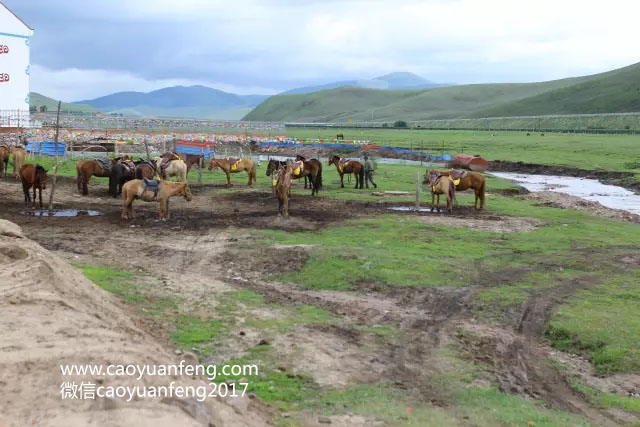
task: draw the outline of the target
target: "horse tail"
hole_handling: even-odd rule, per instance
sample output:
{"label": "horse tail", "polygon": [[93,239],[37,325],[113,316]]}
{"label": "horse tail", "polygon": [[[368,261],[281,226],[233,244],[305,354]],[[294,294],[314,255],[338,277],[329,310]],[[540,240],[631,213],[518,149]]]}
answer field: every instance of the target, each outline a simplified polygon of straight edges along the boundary
{"label": "horse tail", "polygon": [[250,178],[252,179],[253,183],[256,183],[257,181],[257,167],[256,162],[253,162],[251,168],[251,174]]}
{"label": "horse tail", "polygon": [[318,162],[318,170],[316,178],[316,187],[318,190],[322,189],[323,184],[322,183],[322,164],[319,160]]}
{"label": "horse tail", "polygon": [[141,167],[137,166],[135,170],[135,179],[142,179],[142,169]]}
{"label": "horse tail", "polygon": [[452,206],[456,201],[455,190],[455,184],[453,180],[450,180],[449,193],[452,202]]}
{"label": "horse tail", "polygon": [[485,199],[485,187],[486,181],[487,180],[483,179],[479,192],[481,203],[481,207],[484,207]]}
{"label": "horse tail", "polygon": [[364,179],[365,175],[364,170],[364,166],[362,165],[360,165],[359,173],[360,187],[361,189],[364,184]]}

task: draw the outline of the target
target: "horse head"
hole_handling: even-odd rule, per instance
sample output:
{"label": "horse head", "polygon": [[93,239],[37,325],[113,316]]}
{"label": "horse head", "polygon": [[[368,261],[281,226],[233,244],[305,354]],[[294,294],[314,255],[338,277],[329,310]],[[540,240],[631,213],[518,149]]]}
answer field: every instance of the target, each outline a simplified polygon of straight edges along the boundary
{"label": "horse head", "polygon": [[329,157],[328,163],[329,165],[334,164],[338,164],[340,159],[339,156],[335,155],[333,155]]}
{"label": "horse head", "polygon": [[185,181],[183,189],[181,193],[183,196],[187,201],[191,201],[192,199],[192,194],[189,186]]}
{"label": "horse head", "polygon": [[213,169],[218,169],[219,167],[219,166],[216,159],[212,157],[209,164],[208,169],[210,171]]}
{"label": "horse head", "polygon": [[306,161],[306,158],[304,156],[298,154],[295,159],[297,160],[295,161]]}
{"label": "horse head", "polygon": [[425,173],[423,183],[428,184],[433,186],[440,177],[441,176],[440,172],[434,169],[431,169]]}
{"label": "horse head", "polygon": [[270,159],[266,170],[266,176],[270,176],[274,174],[274,172],[278,170],[279,168],[279,162],[273,159]]}
{"label": "horse head", "polygon": [[47,170],[43,167],[40,165],[36,165],[35,170],[35,180],[34,184],[40,184],[40,188],[45,189],[46,189],[47,174],[48,170]]}

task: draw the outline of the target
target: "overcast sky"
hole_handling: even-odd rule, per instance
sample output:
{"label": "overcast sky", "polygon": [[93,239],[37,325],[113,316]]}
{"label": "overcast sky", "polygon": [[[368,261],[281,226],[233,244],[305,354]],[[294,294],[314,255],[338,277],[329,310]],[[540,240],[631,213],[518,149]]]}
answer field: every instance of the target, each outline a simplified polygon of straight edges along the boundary
{"label": "overcast sky", "polygon": [[634,0],[445,0],[433,1],[389,0],[103,0],[1,0],[35,30],[31,46],[32,90],[66,101],[76,101],[124,90],[147,91],[173,85],[201,84],[241,94],[271,94],[296,87],[354,78],[371,78],[394,71],[411,71],[435,82],[475,83],[540,81],[600,72],[640,62],[640,1]]}

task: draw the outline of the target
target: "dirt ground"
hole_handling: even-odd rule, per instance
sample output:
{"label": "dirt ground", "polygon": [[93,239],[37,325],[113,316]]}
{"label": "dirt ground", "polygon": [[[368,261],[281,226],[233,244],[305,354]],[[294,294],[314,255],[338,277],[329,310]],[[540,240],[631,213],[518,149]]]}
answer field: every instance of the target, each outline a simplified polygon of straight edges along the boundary
{"label": "dirt ground", "polygon": [[[9,179],[0,182],[0,217],[18,224],[25,236],[70,263],[112,266],[137,273],[137,278],[153,285],[154,294],[180,297],[180,312],[215,309],[224,291],[249,289],[282,306],[311,304],[325,309],[340,318],[340,325],[299,325],[287,333],[272,338],[282,364],[290,371],[310,374],[317,384],[341,387],[352,381],[364,382],[376,379],[403,385],[431,405],[445,407],[450,403],[433,388],[432,376],[456,370],[437,354],[454,342],[463,345],[470,359],[486,364],[490,369],[474,380],[476,384],[498,383],[504,391],[543,400],[550,406],[583,414],[599,425],[613,425],[617,420],[615,414],[593,409],[577,394],[548,362],[548,356],[559,354],[541,343],[542,326],[551,307],[568,296],[553,290],[528,300],[519,331],[478,324],[469,306],[476,288],[377,289],[365,286],[354,292],[314,291],[287,284],[264,280],[265,274],[296,269],[306,260],[304,248],[277,246],[260,253],[235,253],[231,244],[250,240],[249,229],[275,229],[291,231],[312,231],[338,224],[346,219],[389,212],[384,205],[295,196],[290,209],[292,218],[283,221],[277,217],[277,204],[269,193],[249,189],[231,195],[222,187],[193,187],[194,200],[171,199],[171,220],[160,223],[155,204],[136,203],[137,218],[129,222],[120,219],[121,200],[106,197],[106,188],[92,184],[89,197],[78,196],[73,179],[62,178],[56,192],[57,207],[100,210],[105,215],[43,218],[22,214],[30,209],[23,204],[21,185]],[[67,276],[72,277],[74,288],[49,290],[59,292],[51,306],[73,307],[83,319],[89,319],[91,306],[122,335],[105,339],[103,335],[81,334],[85,320],[71,326],[58,309],[47,329],[54,331],[65,325],[83,336],[83,345],[98,357],[102,347],[116,341],[119,347],[109,347],[124,360],[135,361],[134,355],[155,354],[153,362],[170,358],[174,351],[167,337],[167,326],[160,321],[142,322],[113,296],[89,287],[80,274],[57,260],[32,276],[36,293],[45,288],[45,277],[53,285]],[[14,370],[33,377],[30,361],[17,359],[28,350],[15,347],[50,314],[32,306],[39,301],[23,288],[16,304],[5,298],[0,317],[4,323],[25,315],[31,320],[12,335],[14,344],[2,345],[14,364],[1,366],[7,374]],[[453,216],[427,215],[416,216],[427,223],[505,232],[527,232],[544,225],[537,220],[472,213],[463,209]],[[239,355],[265,338],[257,330],[229,331],[237,338],[208,362],[217,363]],[[396,343],[383,342],[363,326],[388,325],[400,331]],[[380,425],[379,420],[353,416],[330,416],[331,425]],[[61,330],[46,337],[54,350],[74,347],[76,342]],[[251,415],[247,425],[261,425],[272,415],[260,405],[255,407],[240,409]],[[250,314],[262,320],[280,316],[278,308],[263,308]],[[18,389],[22,377],[13,374],[3,377],[3,387]],[[34,413],[14,400],[1,406],[15,405],[15,416],[30,416]],[[39,383],[32,381],[19,391],[26,397],[36,392]],[[4,251],[17,270],[25,265],[17,255]],[[305,419],[306,425],[322,425],[317,417]],[[40,367],[36,375],[43,375],[55,362]],[[45,257],[36,244],[27,243],[33,252]],[[193,412],[186,411],[197,424],[201,421]],[[575,283],[575,288],[588,287],[589,283]],[[28,358],[39,359],[36,352]],[[83,408],[89,412],[100,408]]]}

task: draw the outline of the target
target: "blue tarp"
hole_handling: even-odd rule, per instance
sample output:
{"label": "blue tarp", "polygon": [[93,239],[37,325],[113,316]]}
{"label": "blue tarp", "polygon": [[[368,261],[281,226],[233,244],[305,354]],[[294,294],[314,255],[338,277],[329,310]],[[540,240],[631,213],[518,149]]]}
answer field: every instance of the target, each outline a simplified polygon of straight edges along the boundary
{"label": "blue tarp", "polygon": [[[175,150],[179,153],[194,155],[200,155],[201,152],[199,147],[177,145]],[[214,157],[215,153],[213,148],[209,147],[205,147],[203,150],[203,154],[205,158],[209,158]]]}
{"label": "blue tarp", "polygon": [[[39,142],[29,142],[26,148],[29,153],[40,154],[50,156],[56,156],[56,147],[55,142],[51,141],[45,141],[41,143]],[[66,146],[63,142],[58,142],[58,146],[57,148],[59,156],[65,156]],[[40,148],[40,144],[42,144],[42,153],[39,152]]]}

